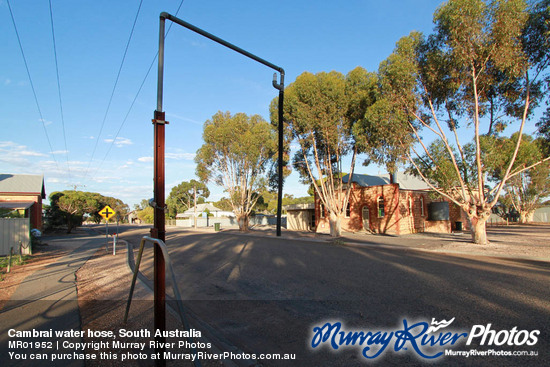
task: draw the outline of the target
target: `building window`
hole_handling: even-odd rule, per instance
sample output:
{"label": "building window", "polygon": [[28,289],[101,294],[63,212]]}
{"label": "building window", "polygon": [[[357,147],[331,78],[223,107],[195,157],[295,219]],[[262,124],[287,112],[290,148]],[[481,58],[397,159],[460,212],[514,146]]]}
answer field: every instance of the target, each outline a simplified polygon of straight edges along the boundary
{"label": "building window", "polygon": [[379,197],[377,202],[378,206],[378,217],[381,218],[385,216],[384,205],[384,201],[383,197]]}
{"label": "building window", "polygon": [[408,214],[409,216],[413,216],[413,200],[411,196],[409,196],[408,199]]}
{"label": "building window", "polygon": [[422,195],[420,198],[420,204],[421,216],[424,216],[425,215],[424,208],[424,199]]}
{"label": "building window", "polygon": [[345,217],[348,218],[350,218],[351,212],[351,206],[349,202],[346,207]]}
{"label": "building window", "polygon": [[320,218],[325,218],[325,211],[324,204],[322,203],[320,203]]}

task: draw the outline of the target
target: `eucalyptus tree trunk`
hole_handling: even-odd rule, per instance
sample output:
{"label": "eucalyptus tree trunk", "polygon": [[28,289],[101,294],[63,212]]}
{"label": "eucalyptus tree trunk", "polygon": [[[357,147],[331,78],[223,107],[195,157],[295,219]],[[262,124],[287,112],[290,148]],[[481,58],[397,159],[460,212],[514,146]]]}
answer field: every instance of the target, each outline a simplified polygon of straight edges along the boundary
{"label": "eucalyptus tree trunk", "polygon": [[237,221],[239,226],[239,230],[242,232],[248,232],[249,230],[249,217],[247,214],[243,213],[239,213],[237,217]]}
{"label": "eucalyptus tree trunk", "polygon": [[470,218],[472,239],[473,243],[483,245],[489,244],[488,243],[486,228],[486,223],[487,219],[476,217]]}
{"label": "eucalyptus tree trunk", "polygon": [[329,214],[329,222],[330,234],[332,238],[342,237],[341,236],[342,233],[341,228],[341,224],[342,216],[331,212]]}

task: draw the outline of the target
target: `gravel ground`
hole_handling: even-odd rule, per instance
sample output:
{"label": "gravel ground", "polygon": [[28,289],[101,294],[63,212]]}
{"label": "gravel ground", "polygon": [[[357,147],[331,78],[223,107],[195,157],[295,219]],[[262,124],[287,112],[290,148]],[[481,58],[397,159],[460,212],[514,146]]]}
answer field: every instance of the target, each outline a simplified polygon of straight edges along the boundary
{"label": "gravel ground", "polygon": [[[137,282],[127,325],[122,323],[132,275],[126,263],[126,246],[119,246],[116,257],[101,248],[77,273],[78,295],[82,321],[82,329],[105,330],[117,331],[122,328],[129,330],[153,329],[153,308],[151,292],[139,282]],[[550,225],[531,226],[492,227],[487,230],[491,244],[484,246],[471,244],[469,234],[458,234],[438,235],[424,234],[408,235],[399,237],[361,234],[345,234],[344,242],[351,246],[387,246],[409,248],[447,253],[462,253],[523,258],[537,258],[550,262]],[[67,254],[68,248],[45,245],[38,248],[32,260],[26,265],[15,267],[0,283],[0,309],[23,279],[38,269]],[[293,233],[285,230],[284,235],[288,239],[303,237],[322,242],[331,241],[327,236],[308,233]],[[118,360],[107,361],[103,360],[100,364],[89,361],[88,366],[127,366],[129,363]],[[181,325],[176,317],[169,313],[167,314],[169,330],[181,329]],[[253,236],[271,234],[272,229],[254,229],[249,235]],[[144,362],[133,361],[132,365],[143,366],[151,365],[152,361]],[[181,361],[169,361],[168,365],[187,366]],[[203,363],[204,366],[220,366],[218,362]],[[116,351],[107,349],[102,351],[107,353]],[[85,233],[81,228],[76,235]],[[99,341],[92,338],[83,341]],[[180,339],[167,339],[174,342]],[[173,227],[168,231],[177,231]],[[142,337],[138,341],[146,341]],[[203,343],[209,341],[202,338]],[[151,348],[145,348],[151,353]]]}
{"label": "gravel ground", "polygon": [[[148,329],[152,330],[153,321],[152,294],[138,281],[130,314],[128,325],[123,325],[122,320],[131,280],[131,273],[126,264],[126,248],[121,247],[114,256],[102,249],[77,272],[79,303],[81,311],[83,329],[110,330],[116,331],[122,327],[131,330]],[[471,244],[469,234],[450,234],[446,235],[424,234],[401,236],[376,236],[364,234],[346,234],[344,242],[351,246],[387,246],[419,249],[424,251],[450,253],[472,253],[491,256],[546,258],[550,261],[550,244],[547,239],[550,232],[550,226],[517,226],[513,227],[501,227],[489,229],[490,244],[485,246]],[[284,232],[288,239],[304,236],[319,242],[330,242],[329,238],[322,235],[307,233],[298,234],[290,232]],[[250,236],[271,235],[272,230],[263,228],[251,231]],[[172,328],[182,327],[178,319],[169,314],[168,325]],[[143,235],[143,229],[124,233],[124,238],[132,237],[137,238],[139,234]],[[88,363],[89,366],[102,365],[128,365],[117,360],[106,364],[104,360],[101,364]],[[169,361],[168,365],[182,365],[180,361]],[[172,234],[182,230],[170,228]],[[227,309],[229,316],[232,310]],[[210,365],[220,365],[214,362]],[[234,232],[228,229],[228,233]],[[140,365],[151,365],[146,363]]]}
{"label": "gravel ground", "polygon": [[[488,227],[487,232],[490,243],[486,245],[478,245],[471,243],[471,236],[469,232],[462,232],[449,234],[421,233],[398,236],[388,235],[374,235],[360,232],[356,233],[344,233],[342,241],[349,245],[386,246],[412,248],[420,250],[447,253],[462,253],[472,255],[495,256],[522,258],[543,259],[550,262],[550,225],[512,225]],[[291,239],[306,238],[318,241],[329,242],[333,241],[329,235],[307,232],[284,231],[282,235]],[[249,235],[275,235],[274,231],[269,228],[254,228]],[[237,230],[225,230],[230,233],[237,233]]]}
{"label": "gravel ground", "polygon": [[[82,330],[90,330],[113,331],[117,336],[121,328],[130,331],[138,331],[143,329],[154,330],[153,309],[153,293],[138,280],[136,283],[127,323],[123,322],[132,279],[132,274],[127,264],[127,247],[124,243],[117,247],[116,256],[102,248],[77,272],[78,301],[81,313]],[[136,360],[104,360],[88,361],[86,366],[150,366],[155,363],[150,360],[144,361]],[[150,342],[155,341],[153,337],[138,337],[119,339],[125,342],[146,342],[144,353],[154,354],[154,349],[149,346]],[[178,317],[167,311],[167,330],[182,330],[183,327]],[[205,338],[196,339],[176,338],[168,337],[165,342],[177,344],[181,340],[205,344],[211,342]],[[130,351],[135,354],[136,349],[118,349],[112,348],[102,348],[101,352],[122,355]],[[166,366],[193,366],[192,361],[169,360]],[[166,349],[169,353],[188,353],[188,349],[176,347]],[[85,336],[83,342],[99,342],[106,339],[102,338],[93,338]],[[208,367],[222,365],[216,362],[203,362],[202,366]],[[215,348],[204,348],[211,353],[219,351]],[[233,364],[224,364],[231,367]],[[86,352],[94,352],[90,349]]]}

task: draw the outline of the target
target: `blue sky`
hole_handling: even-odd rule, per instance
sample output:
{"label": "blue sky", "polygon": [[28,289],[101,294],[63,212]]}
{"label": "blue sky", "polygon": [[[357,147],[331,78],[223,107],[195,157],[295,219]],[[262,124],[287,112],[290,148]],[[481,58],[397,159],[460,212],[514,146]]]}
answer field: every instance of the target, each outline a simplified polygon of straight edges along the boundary
{"label": "blue sky", "polygon": [[[0,60],[0,173],[44,174],[47,193],[76,188],[119,198],[131,205],[153,196],[152,175],[153,112],[156,106],[156,63],[131,109],[131,105],[158,49],[158,15],[162,10],[174,14],[181,0],[144,0],[110,108],[106,114],[109,100],[140,1],[84,0],[52,0],[54,25],[63,115],[60,106],[48,1],[10,0],[44,122],[39,115],[11,19],[6,0],[0,0],[0,38],[3,51]],[[302,72],[338,71],[346,74],[358,65],[375,72],[380,62],[391,53],[397,40],[413,30],[431,33],[433,12],[443,2],[434,0],[369,1],[316,1],[290,0],[212,1],[184,0],[179,17],[284,68],[287,86]],[[181,182],[195,178],[194,154],[201,145],[202,124],[218,111],[242,112],[269,117],[268,105],[278,92],[270,85],[274,71],[174,24],[166,42],[166,57],[164,107],[169,124],[166,129],[166,191]],[[285,192],[297,196],[305,196],[307,191],[294,174],[285,183]],[[384,173],[383,169],[358,165],[356,173]],[[223,189],[210,184],[212,202],[223,196]]]}

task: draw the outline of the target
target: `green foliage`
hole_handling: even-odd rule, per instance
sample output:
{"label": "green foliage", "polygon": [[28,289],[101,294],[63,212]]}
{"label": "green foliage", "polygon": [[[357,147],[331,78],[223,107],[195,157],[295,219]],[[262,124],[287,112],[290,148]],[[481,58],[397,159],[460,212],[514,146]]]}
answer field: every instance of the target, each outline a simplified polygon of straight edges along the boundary
{"label": "green foliage", "polygon": [[224,211],[232,211],[233,209],[231,205],[231,201],[227,198],[223,197],[218,201],[213,203],[214,206]]}
{"label": "green foliage", "polygon": [[[504,157],[498,134],[508,127],[515,127],[521,136],[527,119],[544,98],[548,80],[547,71],[549,63],[548,38],[549,0],[535,3],[530,8],[524,0],[493,1],[473,0],[448,0],[434,14],[435,32],[426,38],[415,32],[399,41],[393,54],[381,64],[379,72],[381,97],[365,117],[372,125],[382,126],[390,120],[404,132],[400,141],[407,156],[409,147],[413,152],[408,157],[414,171],[433,185],[438,192],[464,209],[472,222],[474,242],[486,243],[484,224],[508,180],[521,175],[514,160],[523,161],[522,154],[512,142]],[[471,143],[462,146],[459,140],[459,129],[472,128],[473,138]],[[493,188],[488,188],[486,180],[496,169],[495,160],[500,162],[498,177]],[[421,128],[437,138],[434,144],[425,143],[420,133]],[[414,137],[421,145],[412,145],[409,137]]]}
{"label": "green foliage", "polygon": [[24,211],[19,210],[15,210],[4,208],[0,208],[0,218],[24,218]]}
{"label": "green foliage", "polygon": [[[542,205],[544,199],[550,195],[550,164],[546,163],[535,166],[522,172],[506,181],[503,197],[499,202],[500,206],[508,209],[505,213],[509,213],[512,209],[519,214],[521,222],[526,221],[529,215]],[[510,158],[517,144],[519,134],[515,134],[508,138],[501,138],[495,139],[491,145],[492,151],[491,159],[486,160],[491,173],[491,179],[497,181],[502,180],[503,172],[503,168],[509,164]],[[530,135],[523,135],[521,143],[518,150],[517,157],[513,163],[513,171],[518,171],[525,168],[529,168],[543,158],[544,150],[540,140],[534,140]]]}
{"label": "green foliage", "polygon": [[[349,190],[342,193],[342,162],[345,157],[351,155],[353,168],[357,151],[356,143],[352,133],[353,125],[364,115],[365,111],[376,99],[376,76],[359,67],[345,75],[335,71],[314,74],[307,72],[302,73],[285,91],[284,117],[286,125],[286,138],[297,142],[300,147],[292,159],[294,169],[298,171],[304,183],[313,185],[317,193],[329,211],[334,216],[342,216],[349,197]],[[331,232],[338,237],[341,230],[334,219],[331,223]],[[276,104],[272,102],[270,110],[273,122]]]}
{"label": "green foliage", "polygon": [[81,225],[85,216],[98,223],[102,220],[98,213],[102,208],[108,205],[117,213],[111,220],[116,220],[117,217],[122,218],[127,214],[129,210],[128,206],[118,199],[111,197],[107,197],[97,193],[85,192],[79,191],[67,190],[62,192],[55,192],[50,195],[50,206],[46,211],[46,219],[49,227],[55,227],[65,224],[68,229],[68,234],[76,226]]}
{"label": "green foliage", "polygon": [[241,230],[248,230],[248,217],[256,203],[258,197],[257,193],[265,189],[267,182],[265,175],[266,169],[277,149],[277,137],[270,124],[258,115],[248,116],[242,112],[232,115],[228,112],[218,112],[209,120],[204,125],[203,137],[204,143],[197,153],[195,160],[197,164],[196,172],[198,177],[205,182],[212,182],[225,188],[228,193],[232,208],[239,221]]}
{"label": "green foliage", "polygon": [[197,204],[204,203],[206,198],[210,195],[210,193],[207,186],[203,183],[193,179],[188,182],[184,181],[172,188],[171,192],[166,200],[166,204],[168,208],[168,213],[169,217],[174,218],[179,213],[186,211],[194,206],[194,190],[196,190],[197,200]]}
{"label": "green foliage", "polygon": [[550,108],[548,108],[543,115],[543,116],[537,124],[538,129],[537,133],[541,139],[540,142],[541,148],[544,156],[550,156]]}
{"label": "green foliage", "polygon": [[[262,212],[271,214],[275,214],[277,210],[277,200],[278,202],[277,192],[265,190],[261,194],[256,205],[256,212]],[[288,194],[284,194],[282,201],[282,206],[290,205],[295,204],[299,204],[314,203],[314,196],[309,196],[296,198],[292,195]]]}
{"label": "green foliage", "polygon": [[154,223],[154,209],[149,206],[137,212],[138,217],[142,222],[150,224]]}
{"label": "green foliage", "polygon": [[[22,255],[16,254],[18,255],[13,255],[11,261],[11,266],[16,266],[23,265],[29,261],[32,257],[31,255]],[[3,275],[8,266],[9,260],[9,256],[3,256],[5,257],[0,257],[0,275]],[[1,281],[3,279],[1,278],[0,278]]]}
{"label": "green foliage", "polygon": [[334,171],[338,171],[341,160],[345,155],[351,152],[354,146],[351,134],[351,126],[346,117],[345,77],[340,73],[334,71],[329,73],[319,73],[315,75],[307,72],[300,75],[285,91],[284,117],[293,134],[293,138],[297,140],[301,149],[293,158],[293,165],[304,181],[308,183],[315,179],[313,175],[313,167],[318,166],[316,175],[330,175]]}

